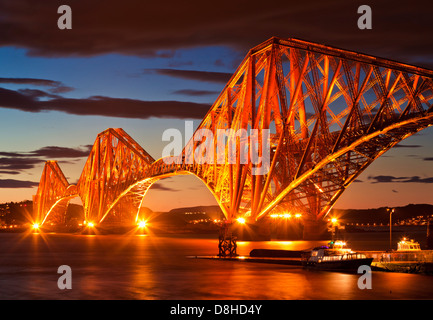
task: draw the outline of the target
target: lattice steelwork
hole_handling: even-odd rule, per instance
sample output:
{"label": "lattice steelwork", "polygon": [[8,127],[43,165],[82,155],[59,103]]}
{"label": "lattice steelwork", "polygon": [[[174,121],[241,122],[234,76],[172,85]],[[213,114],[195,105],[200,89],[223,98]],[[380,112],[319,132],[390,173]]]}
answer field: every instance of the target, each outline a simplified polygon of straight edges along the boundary
{"label": "lattice steelwork", "polygon": [[101,222],[106,218],[108,213],[111,212],[111,220],[115,222],[120,222],[137,218],[138,209],[141,204],[142,196],[136,196],[135,190],[131,190],[128,196],[123,196],[124,191],[131,186],[147,177],[147,169],[154,160],[151,156],[128,135],[121,129],[108,129],[98,135],[85,165],[77,186],[77,190],[83,203],[85,217],[87,221],[95,223]]}
{"label": "lattice steelwork", "polygon": [[[136,195],[136,201],[124,200],[133,207],[139,203],[150,185],[158,179],[174,174],[194,174],[203,181],[215,197],[229,221],[242,215],[251,221],[260,220],[273,210],[304,214],[305,219],[317,221],[323,218],[348,186],[378,157],[402,140],[433,124],[433,71],[367,55],[295,39],[272,38],[250,51],[198,127],[218,136],[218,129],[230,130],[223,146],[224,153],[218,152],[218,138],[205,145],[199,137],[190,141],[178,158],[171,164],[165,159],[154,161],[119,128],[99,135],[78,184],[78,190],[88,217],[97,217],[101,222],[119,201],[130,194]],[[248,148],[252,138],[251,129],[259,130],[257,150],[266,150],[264,143],[270,143],[270,159],[267,174],[252,175],[256,167],[249,155],[247,163],[242,162],[239,148],[244,142]],[[234,162],[227,162],[230,144],[226,141],[234,141],[238,147]],[[129,143],[114,143],[111,137],[125,137]],[[263,129],[270,129],[270,142],[262,136]],[[207,159],[206,163],[190,162],[198,156]],[[238,135],[241,129],[248,133],[247,137]]]}
{"label": "lattice steelwork", "polygon": [[41,224],[48,222],[55,224],[65,224],[65,218],[66,210],[70,199],[76,196],[76,187],[69,184],[66,178],[58,165],[57,161],[46,161],[36,195],[33,198],[33,204],[34,222]]}

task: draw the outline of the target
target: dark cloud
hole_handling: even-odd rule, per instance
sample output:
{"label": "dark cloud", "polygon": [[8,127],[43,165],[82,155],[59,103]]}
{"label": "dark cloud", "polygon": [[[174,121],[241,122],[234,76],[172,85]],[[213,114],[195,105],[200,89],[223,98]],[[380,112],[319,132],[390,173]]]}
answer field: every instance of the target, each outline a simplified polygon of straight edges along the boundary
{"label": "dark cloud", "polygon": [[56,87],[61,85],[61,82],[57,81],[44,79],[26,78],[0,78],[0,83],[19,84],[33,85],[40,86],[45,86]]}
{"label": "dark cloud", "polygon": [[0,188],[28,188],[37,187],[39,184],[39,182],[27,181],[11,179],[0,179]]}
{"label": "dark cloud", "polygon": [[34,1],[30,0],[1,0],[0,5],[0,46],[13,46],[27,49],[30,55],[49,56],[87,56],[110,53],[117,53],[149,57],[160,56],[173,56],[172,50],[202,46],[227,45],[246,53],[248,49],[273,36],[300,38],[417,64],[432,65],[433,40],[430,7],[430,0],[412,0],[410,4],[388,0],[371,3],[373,26],[372,30],[359,30],[356,22],[361,15],[356,12],[362,2],[342,0],[323,1],[319,0],[301,1],[271,0],[266,2],[222,0],[215,2],[193,0],[183,3],[176,1],[106,0],[102,3],[96,0],[76,1],[69,4],[72,8],[73,26],[72,30],[59,30],[56,25],[59,16],[56,12],[60,3],[56,0]]}
{"label": "dark cloud", "polygon": [[188,89],[184,89],[182,90],[177,90],[172,92],[173,94],[177,94],[191,96],[201,96],[212,95],[216,95],[220,93],[217,91],[202,90]]}
{"label": "dark cloud", "polygon": [[95,96],[87,98],[79,99],[66,98],[57,96],[48,100],[41,101],[37,98],[43,96],[43,92],[28,91],[24,93],[23,92],[0,88],[0,107],[20,110],[30,112],[53,111],[59,111],[71,114],[80,115],[92,115],[114,117],[146,119],[153,117],[164,118],[188,118],[201,119],[209,109],[211,105],[191,102],[175,101],[146,101],[123,98],[115,98],[100,96]]}
{"label": "dark cloud", "polygon": [[168,64],[169,67],[173,68],[187,66],[191,66],[193,65],[193,61],[186,61],[174,60],[170,60]]}
{"label": "dark cloud", "polygon": [[422,183],[433,183],[433,177],[423,178],[417,177],[419,176],[414,176],[412,177],[406,181],[403,182],[407,182]]}
{"label": "dark cloud", "polygon": [[44,163],[45,161],[41,159],[36,158],[14,157],[3,157],[1,158],[0,159],[0,170],[5,171],[5,170],[10,171],[15,171],[31,169],[35,167],[36,165]]}
{"label": "dark cloud", "polygon": [[49,146],[38,149],[34,151],[28,152],[0,152],[0,156],[9,157],[16,157],[20,158],[25,157],[41,157],[53,159],[54,158],[72,158],[87,157],[91,151],[92,145],[87,145],[80,148],[74,148],[53,146]]}
{"label": "dark cloud", "polygon": [[48,90],[52,93],[66,93],[75,90],[74,88],[67,86],[62,85],[52,88],[51,88]]}
{"label": "dark cloud", "polygon": [[16,91],[26,96],[27,96],[32,99],[49,98],[57,98],[60,96],[52,94],[51,94],[41,90],[35,89],[20,89]]}
{"label": "dark cloud", "polygon": [[54,159],[61,158],[72,158],[87,157],[92,149],[92,145],[87,145],[83,148],[75,149],[73,148],[53,146],[47,146],[31,152],[29,153],[38,157],[42,157]]}
{"label": "dark cloud", "polygon": [[[58,81],[45,79],[29,78],[0,78],[0,83],[16,84],[25,85],[43,86],[50,87],[52,88],[47,89],[52,93],[64,93],[69,92],[74,90],[74,88],[67,86],[63,85],[62,82]],[[43,92],[39,90],[34,90],[34,91],[38,91]],[[23,89],[26,90],[31,90],[29,89]]]}
{"label": "dark cloud", "polygon": [[230,80],[232,73],[216,72],[204,71],[190,70],[168,69],[145,69],[143,74],[155,73],[157,74],[180,78],[189,80],[193,80],[209,82],[213,82],[225,84]]}
{"label": "dark cloud", "polygon": [[428,158],[423,158],[424,161],[433,161],[433,157],[426,157]]}
{"label": "dark cloud", "polygon": [[[5,174],[14,175],[19,174],[26,170],[34,168],[39,165],[43,164],[47,159],[70,158],[78,158],[87,157],[91,151],[92,145],[88,145],[78,148],[73,148],[53,146],[48,146],[29,152],[0,152],[0,174]],[[67,161],[62,161],[65,163],[71,163]]]}
{"label": "dark cloud", "polygon": [[399,177],[391,176],[379,175],[377,176],[369,176],[368,179],[371,180],[375,180],[375,181],[371,183],[433,183],[433,177],[421,178],[419,176],[405,177]]}
{"label": "dark cloud", "polygon": [[202,104],[190,102],[176,101],[146,101],[123,98],[113,98],[101,96],[94,96],[86,99],[69,99],[65,98],[55,99],[40,103],[41,110],[49,110],[62,111],[70,114],[81,115],[97,115],[113,117],[133,118],[146,119],[153,117],[164,118],[192,118],[201,119],[210,108],[210,104]]}
{"label": "dark cloud", "polygon": [[19,171],[14,171],[4,170],[0,170],[0,174],[4,174],[15,175],[21,174],[21,172]]}
{"label": "dark cloud", "polygon": [[37,98],[41,96],[41,94],[35,95],[24,94],[24,93],[17,91],[1,88],[0,89],[0,107],[10,108],[25,111],[32,111],[34,112],[41,111],[41,109],[37,107],[38,102]]}

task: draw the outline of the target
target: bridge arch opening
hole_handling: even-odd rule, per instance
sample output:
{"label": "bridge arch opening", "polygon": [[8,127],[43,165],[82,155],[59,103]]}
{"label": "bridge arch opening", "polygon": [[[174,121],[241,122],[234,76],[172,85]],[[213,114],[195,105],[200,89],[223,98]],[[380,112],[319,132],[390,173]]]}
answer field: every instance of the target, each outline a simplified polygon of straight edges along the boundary
{"label": "bridge arch opening", "polygon": [[433,190],[433,141],[429,138],[433,132],[433,126],[425,129],[421,132],[403,140],[376,160],[362,173],[359,176],[342,195],[335,205],[335,209],[368,209],[392,206],[396,207],[405,206],[414,203],[424,203],[433,204],[431,197]]}
{"label": "bridge arch opening", "polygon": [[84,208],[83,203],[81,198],[78,194],[76,197],[72,198],[69,202],[69,204],[66,211],[66,223],[69,227],[73,228],[77,228],[81,227],[84,223],[85,219],[84,212]]}
{"label": "bridge arch opening", "polygon": [[61,197],[56,201],[54,203],[44,215],[38,223],[38,224],[47,228],[67,228],[64,230],[74,230],[81,226],[84,220],[84,213],[83,206],[80,196],[76,194],[69,196]]}
{"label": "bridge arch opening", "polygon": [[173,209],[185,207],[210,206],[218,205],[218,203],[213,195],[206,186],[205,183],[194,175],[189,174],[187,175],[174,175],[157,181],[150,187],[143,200],[142,207],[147,207],[154,211],[163,212],[167,212]]}

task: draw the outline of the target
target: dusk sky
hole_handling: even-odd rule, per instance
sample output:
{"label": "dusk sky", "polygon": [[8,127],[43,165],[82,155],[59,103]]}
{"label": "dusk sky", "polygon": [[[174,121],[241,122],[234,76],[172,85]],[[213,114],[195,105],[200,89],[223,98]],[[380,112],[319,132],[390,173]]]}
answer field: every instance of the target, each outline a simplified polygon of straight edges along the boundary
{"label": "dusk sky", "polygon": [[[184,130],[185,121],[190,120],[197,126],[249,50],[271,37],[298,38],[373,55],[433,69],[433,44],[430,2],[414,0],[409,2],[381,1],[367,2],[343,0],[327,1],[155,1],[132,0],[107,1],[0,0],[0,202],[31,200],[36,191],[45,160],[57,160],[70,183],[76,183],[97,134],[110,127],[123,129],[157,160],[167,142],[162,141],[162,133],[169,128]],[[433,203],[433,127],[405,140],[373,163],[345,193],[336,204],[336,208],[371,208],[383,206],[399,206],[411,203]],[[184,206],[217,204],[200,180],[190,176],[166,179],[154,185],[142,204],[158,212]],[[361,30],[357,28],[358,6],[369,4],[372,10],[372,30]],[[72,30],[57,28],[58,8],[63,3],[72,8]]]}

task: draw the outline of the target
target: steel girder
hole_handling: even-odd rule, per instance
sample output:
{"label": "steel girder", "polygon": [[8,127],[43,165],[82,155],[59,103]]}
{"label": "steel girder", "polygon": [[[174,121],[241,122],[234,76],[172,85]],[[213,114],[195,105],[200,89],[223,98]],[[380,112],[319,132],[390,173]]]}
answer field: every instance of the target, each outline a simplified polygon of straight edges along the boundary
{"label": "steel girder", "polygon": [[55,224],[64,224],[65,222],[66,209],[70,199],[76,195],[76,186],[69,184],[66,178],[58,165],[57,161],[46,161],[36,195],[33,198],[33,218],[35,223],[42,224],[47,222]]}
{"label": "steel girder", "polygon": [[[136,219],[141,202],[143,193],[134,189],[126,196],[118,198],[126,189],[147,177],[147,169],[155,160],[122,129],[108,129],[98,135],[83,170],[77,185],[77,191],[81,198],[83,205],[86,222],[100,223],[106,218],[109,212],[112,212],[110,219],[114,222],[130,221]],[[135,188],[143,190],[143,183]],[[147,191],[149,184],[144,189]]]}
{"label": "steel girder", "polygon": [[[229,222],[240,215],[252,220],[260,220],[273,210],[300,213],[313,220],[321,219],[326,215],[347,187],[378,157],[402,140],[433,124],[433,71],[397,62],[301,40],[272,38],[249,52],[200,124],[196,132],[210,132],[215,139],[204,142],[200,135],[190,140],[179,156],[155,161],[121,129],[109,129],[98,136],[79,181],[77,190],[82,199],[88,219],[104,220],[110,212],[115,216],[114,206],[123,204],[136,209],[151,184],[161,178],[178,174],[193,174],[202,180],[215,197]],[[250,153],[246,162],[241,159],[241,147],[252,148],[251,129],[258,131],[255,148],[263,151],[266,143],[270,144],[268,170],[263,174],[253,175],[256,168]],[[219,130],[226,130],[227,138],[223,144],[216,138]],[[237,147],[235,156],[228,161],[233,144]],[[266,128],[271,131],[269,142],[262,134]],[[203,162],[193,161],[199,157]],[[260,151],[258,156],[266,156]],[[247,136],[238,134],[243,131]]]}
{"label": "steel girder", "polygon": [[[241,214],[253,220],[259,220],[272,210],[300,213],[313,220],[321,219],[327,214],[344,190],[378,157],[402,140],[432,124],[433,71],[348,51],[294,39],[287,40],[272,38],[249,52],[197,129],[206,129],[217,135],[217,129],[232,129],[233,136],[241,129],[271,129],[271,158],[269,170],[265,175],[251,175],[254,164],[239,162],[239,149],[236,163],[227,163],[183,164],[174,170],[187,170],[198,176],[212,190],[229,221]],[[198,139],[189,143],[182,153],[183,162],[194,153],[202,142]],[[211,144],[216,158],[217,154],[217,139]],[[265,141],[259,139],[259,150]],[[227,155],[229,146],[227,142],[225,150]]]}

